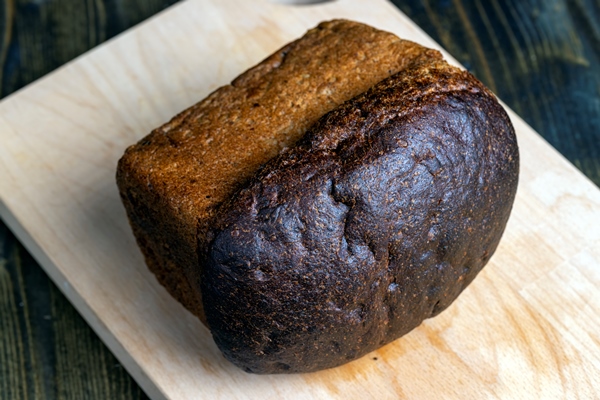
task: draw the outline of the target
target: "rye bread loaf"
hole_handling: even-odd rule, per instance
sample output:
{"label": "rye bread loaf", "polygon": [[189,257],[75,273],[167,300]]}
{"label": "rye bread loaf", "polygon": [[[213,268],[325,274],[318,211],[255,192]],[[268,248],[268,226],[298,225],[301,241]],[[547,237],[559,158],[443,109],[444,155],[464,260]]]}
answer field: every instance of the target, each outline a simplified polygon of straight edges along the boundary
{"label": "rye bread loaf", "polygon": [[323,23],[290,44],[127,149],[118,166],[117,181],[130,222],[148,265],[171,294],[208,325],[218,346],[230,361],[252,373],[308,372],[343,364],[394,340],[447,307],[481,270],[496,248],[508,218],[516,190],[519,157],[514,132],[507,115],[491,93],[470,74],[444,63],[439,53],[350,20]]}

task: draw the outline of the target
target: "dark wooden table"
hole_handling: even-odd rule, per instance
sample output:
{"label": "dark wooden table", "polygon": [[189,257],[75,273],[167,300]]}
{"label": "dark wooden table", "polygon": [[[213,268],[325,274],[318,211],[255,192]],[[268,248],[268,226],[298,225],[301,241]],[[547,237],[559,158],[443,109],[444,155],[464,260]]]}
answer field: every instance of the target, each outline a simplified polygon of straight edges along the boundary
{"label": "dark wooden table", "polygon": [[[394,0],[395,4],[488,86],[596,184],[600,186],[600,0],[476,0],[471,2],[460,0]],[[0,220],[0,399],[130,399],[145,398],[144,394],[2,222]],[[91,48],[171,5],[176,0],[4,0],[0,9],[0,95],[5,97]]]}

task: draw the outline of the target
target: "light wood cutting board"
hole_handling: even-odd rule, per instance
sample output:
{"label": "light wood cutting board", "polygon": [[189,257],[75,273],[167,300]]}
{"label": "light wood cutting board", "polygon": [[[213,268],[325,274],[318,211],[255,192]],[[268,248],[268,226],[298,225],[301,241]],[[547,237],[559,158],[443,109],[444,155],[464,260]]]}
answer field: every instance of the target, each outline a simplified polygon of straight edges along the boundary
{"label": "light wood cutting board", "polygon": [[265,0],[187,0],[87,54],[0,103],[0,214],[74,305],[151,397],[176,399],[309,398],[361,399],[376,398],[600,398],[600,191],[511,111],[521,149],[522,166],[520,185],[512,217],[498,251],[484,271],[449,309],[398,341],[345,366],[317,373],[286,376],[259,376],[246,374],[223,359],[211,338],[209,331],[166,293],[144,265],[119,200],[114,178],[116,163],[125,147],[283,45],[323,20],[342,17],[362,21],[431,47],[439,46],[385,0],[343,0],[316,6],[288,6]]}

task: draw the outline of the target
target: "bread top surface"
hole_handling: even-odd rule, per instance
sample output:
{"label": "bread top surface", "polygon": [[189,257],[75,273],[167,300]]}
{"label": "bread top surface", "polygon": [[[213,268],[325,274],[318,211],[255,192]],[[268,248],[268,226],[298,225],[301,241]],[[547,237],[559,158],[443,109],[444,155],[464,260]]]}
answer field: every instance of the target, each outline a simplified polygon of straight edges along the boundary
{"label": "bread top surface", "polygon": [[261,165],[278,154],[282,149],[295,143],[317,119],[345,101],[363,92],[381,80],[422,59],[441,59],[441,53],[398,38],[394,35],[356,22],[336,20],[321,24],[299,39],[287,45],[259,64],[238,77],[229,85],[220,88],[200,102],[184,111],[127,150],[119,165],[118,181],[122,190],[129,186],[136,186],[136,190],[146,190],[172,219],[173,230],[184,230],[188,245],[195,245],[195,234],[202,235],[208,226],[215,209],[255,173]]}

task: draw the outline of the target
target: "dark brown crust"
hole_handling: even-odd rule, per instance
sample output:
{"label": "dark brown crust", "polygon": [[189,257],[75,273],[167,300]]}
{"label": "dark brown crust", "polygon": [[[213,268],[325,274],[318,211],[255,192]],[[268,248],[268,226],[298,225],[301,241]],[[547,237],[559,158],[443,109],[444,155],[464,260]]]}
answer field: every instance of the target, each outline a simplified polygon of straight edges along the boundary
{"label": "dark brown crust", "polygon": [[517,186],[519,161],[515,135],[507,114],[492,95],[474,77],[443,62],[433,61],[414,66],[389,78],[321,118],[299,144],[270,161],[250,183],[221,209],[209,242],[201,241],[199,247],[205,265],[201,284],[206,314],[214,339],[227,358],[250,373],[287,373],[315,371],[346,363],[400,337],[450,305],[489,260],[497,246],[509,216]]}

